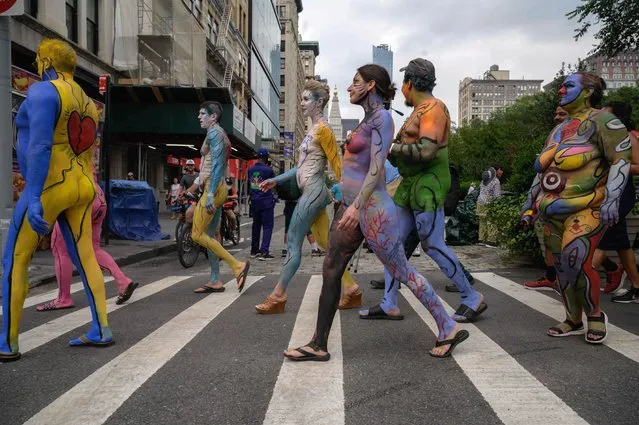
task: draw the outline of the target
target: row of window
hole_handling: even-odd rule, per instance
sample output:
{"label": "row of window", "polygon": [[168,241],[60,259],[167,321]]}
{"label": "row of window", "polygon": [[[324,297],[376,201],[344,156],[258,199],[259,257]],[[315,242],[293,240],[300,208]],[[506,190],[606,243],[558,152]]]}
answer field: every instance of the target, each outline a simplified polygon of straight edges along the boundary
{"label": "row of window", "polygon": [[[87,50],[97,55],[99,50],[99,32],[98,19],[99,7],[98,0],[86,0],[86,32]],[[78,0],[66,0],[65,7],[67,34],[68,39],[76,43],[78,42]],[[37,11],[37,3],[35,7]]]}

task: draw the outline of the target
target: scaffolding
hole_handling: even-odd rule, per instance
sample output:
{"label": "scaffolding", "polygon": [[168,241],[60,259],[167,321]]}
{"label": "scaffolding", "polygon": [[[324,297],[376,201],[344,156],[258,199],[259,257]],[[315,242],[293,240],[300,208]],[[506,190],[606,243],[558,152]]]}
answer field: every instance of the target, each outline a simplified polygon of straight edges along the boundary
{"label": "scaffolding", "polygon": [[201,87],[206,85],[206,36],[203,30],[181,0],[138,0],[138,83],[158,85],[187,86]]}

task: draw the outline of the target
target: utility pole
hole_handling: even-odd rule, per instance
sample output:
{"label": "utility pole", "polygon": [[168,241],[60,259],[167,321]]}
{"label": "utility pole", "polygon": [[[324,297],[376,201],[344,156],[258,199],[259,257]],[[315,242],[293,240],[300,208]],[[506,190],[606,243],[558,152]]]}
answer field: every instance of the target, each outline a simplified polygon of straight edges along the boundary
{"label": "utility pole", "polygon": [[13,185],[8,183],[13,181],[12,169],[13,129],[12,124],[11,101],[11,53],[10,16],[0,16],[0,181],[4,182],[0,186],[0,259],[3,256],[5,243],[12,213],[13,201]]}

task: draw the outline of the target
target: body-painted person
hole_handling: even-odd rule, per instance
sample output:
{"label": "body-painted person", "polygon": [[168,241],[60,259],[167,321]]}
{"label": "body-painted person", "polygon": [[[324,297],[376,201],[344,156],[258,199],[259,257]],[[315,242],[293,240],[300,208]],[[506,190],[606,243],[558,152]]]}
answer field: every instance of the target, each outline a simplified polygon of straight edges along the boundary
{"label": "body-painted person", "polygon": [[202,172],[199,177],[199,184],[203,191],[202,195],[195,209],[192,228],[192,240],[208,250],[211,273],[209,282],[196,290],[197,293],[224,292],[224,282],[219,279],[219,259],[224,260],[230,267],[237,280],[237,287],[240,292],[243,288],[248,274],[250,262],[243,263],[234,258],[215,237],[216,229],[219,225],[223,211],[222,207],[227,197],[227,190],[225,182],[225,176],[230,148],[230,142],[226,134],[219,124],[222,112],[222,106],[217,102],[206,101],[202,104],[198,116],[201,127],[207,130],[207,135],[200,152],[205,158]]}
{"label": "body-painted person", "polygon": [[[287,256],[276,287],[263,303],[256,306],[257,312],[263,314],[283,313],[287,299],[286,288],[301,264],[301,249],[304,237],[311,230],[321,248],[326,250],[328,243],[329,218],[325,210],[330,198],[325,181],[325,169],[328,161],[337,178],[341,178],[342,168],[335,137],[323,115],[323,109],[329,98],[329,87],[314,80],[310,80],[306,84],[302,94],[301,107],[304,116],[311,118],[312,125],[300,146],[298,166],[272,179],[262,182],[261,187],[264,192],[291,179],[295,179],[302,194],[298,200],[291,221],[287,236]],[[359,306],[361,302],[361,290],[346,270],[342,270],[345,292],[342,304],[344,309]]]}
{"label": "body-painted person", "polygon": [[[100,245],[102,224],[106,214],[107,206],[103,191],[96,182],[96,196],[92,208],[92,236],[93,246],[99,266],[107,271],[112,275],[119,290],[116,304],[122,304],[129,299],[139,284],[135,282],[124,274],[114,260]],[[54,258],[55,269],[59,290],[57,298],[37,307],[37,311],[48,311],[75,307],[70,292],[73,268],[72,260],[61,232],[60,225],[56,222],[51,239],[51,247]]]}
{"label": "body-painted person", "polygon": [[566,77],[559,91],[560,106],[568,112],[570,118],[551,131],[544,148],[535,163],[536,176],[522,211],[522,221],[528,225],[539,213],[543,220],[546,246],[553,254],[557,268],[559,287],[566,313],[566,320],[548,330],[548,335],[555,337],[583,334],[582,311],[586,312],[588,324],[585,338],[588,343],[602,343],[607,335],[607,317],[599,307],[600,283],[599,275],[592,265],[594,252],[606,228],[618,222],[620,197],[630,177],[631,155],[631,143],[627,130],[620,120],[610,113],[593,109],[601,100],[605,84],[601,78],[591,74],[578,72]]}
{"label": "body-painted person", "polygon": [[91,212],[96,191],[93,174],[93,147],[95,142],[98,115],[94,104],[73,78],[76,62],[76,53],[66,42],[46,38],[38,47],[36,61],[41,81],[31,86],[16,118],[18,133],[17,155],[21,172],[26,178],[26,187],[15,208],[5,246],[3,262],[4,272],[2,277],[4,318],[0,346],[0,362],[20,359],[18,336],[24,301],[28,290],[28,265],[37,247],[40,236],[49,233],[51,227],[57,219],[70,255],[83,281],[93,319],[89,332],[68,343],[73,346],[83,345],[106,346],[114,343],[107,319],[104,279],[93,250]]}
{"label": "body-painted person", "polygon": [[[398,133],[389,153],[390,162],[397,166],[402,179],[393,199],[398,208],[398,225],[397,234],[403,244],[415,229],[424,250],[438,265],[445,275],[453,281],[461,294],[461,305],[452,317],[458,322],[469,322],[475,320],[487,307],[481,294],[472,287],[457,257],[445,242],[444,202],[451,185],[451,178],[448,159],[448,137],[450,129],[449,113],[443,102],[433,96],[432,91],[435,85],[435,69],[430,61],[420,58],[411,61],[407,67],[400,69],[405,72],[402,90],[407,105],[415,108]],[[402,319],[397,302],[398,286],[394,280],[392,270],[385,269],[385,293],[381,304],[359,312],[362,319]]]}
{"label": "body-painted person", "polygon": [[378,65],[366,65],[359,68],[349,89],[351,103],[361,105],[365,112],[364,119],[348,138],[344,157],[341,185],[344,201],[334,218],[330,234],[329,248],[323,266],[323,285],[320,297],[316,330],[311,342],[305,346],[288,350],[283,354],[290,359],[298,361],[325,361],[330,359],[327,344],[330,329],[337,309],[340,292],[340,277],[355,252],[364,239],[394,278],[407,285],[433,316],[439,330],[436,346],[428,353],[436,357],[449,357],[457,345],[468,337],[468,332],[460,329],[459,325],[447,314],[439,298],[427,280],[407,261],[399,235],[400,222],[397,208],[385,189],[384,165],[393,135],[393,124],[390,114],[385,108],[384,103],[390,102],[394,96],[395,89],[386,70]]}

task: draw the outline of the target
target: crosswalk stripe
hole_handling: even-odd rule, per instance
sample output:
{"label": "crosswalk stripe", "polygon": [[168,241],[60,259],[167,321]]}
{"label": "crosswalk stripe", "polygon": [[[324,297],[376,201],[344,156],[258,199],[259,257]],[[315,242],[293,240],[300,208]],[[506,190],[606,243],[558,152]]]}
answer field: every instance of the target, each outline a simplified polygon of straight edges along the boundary
{"label": "crosswalk stripe", "polygon": [[[311,362],[297,363],[284,359],[263,424],[268,425],[297,425],[301,423],[308,423],[340,425],[345,423],[343,378],[343,367],[340,314],[338,309],[333,323],[329,339],[331,358],[329,362]],[[297,347],[307,344],[314,332],[317,316],[317,307],[322,285],[322,276],[314,275],[310,280],[297,316],[290,342],[288,347]]]}
{"label": "crosswalk stripe", "polygon": [[[473,324],[464,324],[464,328],[469,331],[470,337],[460,345],[453,354],[454,359],[485,399],[504,425],[545,425],[559,423],[570,425],[589,425],[586,421],[556,395],[542,384],[502,348]],[[402,286],[400,292],[419,316],[437,336],[438,330],[435,321],[427,310],[406,286]],[[447,312],[451,314],[455,311],[442,300]]]}
{"label": "crosswalk stripe", "polygon": [[[214,319],[242,294],[235,291],[227,291],[223,293],[210,294],[184,311],[82,381],[28,420],[24,425],[67,425],[102,424],[145,382],[174,356]],[[248,276],[245,285],[245,290],[253,284],[264,276]]]}
{"label": "crosswalk stripe", "polygon": [[[40,304],[53,299],[59,294],[57,289],[42,294],[26,298],[24,305],[24,308],[28,308],[32,306]],[[75,293],[83,289],[83,285],[82,282],[71,284],[70,291],[71,294]],[[105,277],[104,279],[105,283],[115,280],[111,277]],[[2,316],[2,306],[0,306],[0,316]]]}
{"label": "crosswalk stripe", "polygon": [[[545,315],[554,319],[558,322],[565,320],[565,311],[563,305],[560,301],[524,288],[523,286],[501,276],[491,273],[473,273],[473,276],[485,284],[498,290],[531,308]],[[632,360],[639,363],[639,336],[608,323],[608,336],[603,344]],[[584,317],[584,325],[586,321]]]}
{"label": "crosswalk stripe", "polygon": [[[23,354],[36,348],[46,343],[91,321],[91,314],[89,306],[65,315],[30,330],[20,335],[20,341],[19,342],[20,350]],[[111,313],[163,290],[177,283],[190,278],[190,276],[170,276],[155,282],[139,287],[135,292],[133,296],[126,304],[116,305],[115,302],[118,296],[107,299],[107,311]]]}

